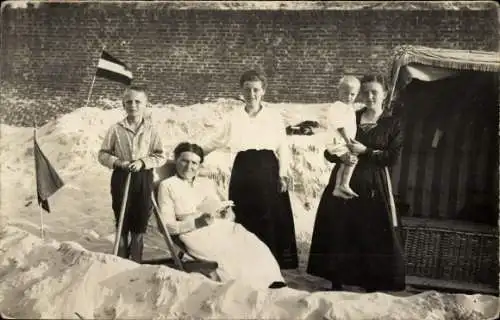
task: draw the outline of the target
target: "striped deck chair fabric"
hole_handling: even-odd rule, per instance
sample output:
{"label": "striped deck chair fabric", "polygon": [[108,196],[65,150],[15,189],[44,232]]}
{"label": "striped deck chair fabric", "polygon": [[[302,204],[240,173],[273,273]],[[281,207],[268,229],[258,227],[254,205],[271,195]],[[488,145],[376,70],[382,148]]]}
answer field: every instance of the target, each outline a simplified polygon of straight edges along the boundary
{"label": "striped deck chair fabric", "polygon": [[[405,138],[402,154],[397,165],[392,168],[391,173],[394,189],[398,200],[409,205],[408,216],[436,219],[456,219],[496,225],[498,205],[498,74],[500,67],[500,58],[497,53],[459,50],[437,49],[415,46],[397,47],[393,68],[393,98],[397,93],[397,103],[401,105],[404,126]],[[404,66],[425,67],[436,67],[432,76],[436,79],[408,79],[408,73]]]}

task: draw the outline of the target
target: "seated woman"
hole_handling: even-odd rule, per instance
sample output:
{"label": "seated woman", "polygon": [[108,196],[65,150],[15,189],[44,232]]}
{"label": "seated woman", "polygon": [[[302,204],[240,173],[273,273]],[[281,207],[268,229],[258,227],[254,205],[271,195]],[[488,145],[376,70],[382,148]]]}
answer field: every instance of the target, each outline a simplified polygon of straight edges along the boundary
{"label": "seated woman", "polygon": [[218,265],[216,272],[218,276],[223,282],[234,279],[245,282],[257,288],[279,288],[285,286],[278,263],[267,246],[252,233],[248,231],[241,225],[234,222],[234,214],[230,207],[230,202],[223,201],[214,182],[207,178],[197,177],[198,169],[204,158],[204,153],[199,145],[183,142],[178,145],[174,151],[176,174],[160,183],[158,193],[158,205],[167,229],[172,235],[178,235],[190,254],[200,259],[216,261]]}

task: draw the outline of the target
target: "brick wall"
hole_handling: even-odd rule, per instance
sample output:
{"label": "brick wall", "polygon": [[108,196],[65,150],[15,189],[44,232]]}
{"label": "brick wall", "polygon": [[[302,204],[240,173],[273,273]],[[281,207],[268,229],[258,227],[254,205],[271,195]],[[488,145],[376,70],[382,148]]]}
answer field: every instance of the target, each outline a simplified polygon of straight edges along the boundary
{"label": "brick wall", "polygon": [[[5,7],[2,13],[2,79],[34,98],[41,99],[59,94],[83,103],[75,103],[75,107],[82,106],[87,95],[102,45],[111,53],[129,65],[138,82],[146,83],[150,89],[152,102],[188,104],[208,98],[231,97],[238,94],[238,77],[245,69],[255,67],[264,70],[269,77],[268,101],[324,102],[334,98],[333,86],[344,70],[358,75],[370,70],[385,70],[393,47],[403,44],[414,44],[450,48],[498,50],[498,22],[496,10],[380,10],[320,11],[174,10],[151,4],[145,7],[110,4],[69,4],[43,5],[32,9],[14,9]],[[121,86],[98,78],[94,84],[93,99],[112,96]]]}

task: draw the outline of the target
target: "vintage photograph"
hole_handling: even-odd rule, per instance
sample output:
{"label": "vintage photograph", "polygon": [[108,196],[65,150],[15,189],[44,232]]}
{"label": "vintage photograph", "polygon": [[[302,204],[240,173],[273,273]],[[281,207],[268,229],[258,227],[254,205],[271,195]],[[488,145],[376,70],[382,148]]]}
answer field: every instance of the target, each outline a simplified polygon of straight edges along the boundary
{"label": "vintage photograph", "polygon": [[0,319],[434,319],[496,319],[499,315],[499,83],[500,61],[499,5],[492,1],[11,1],[1,4],[0,129]]}

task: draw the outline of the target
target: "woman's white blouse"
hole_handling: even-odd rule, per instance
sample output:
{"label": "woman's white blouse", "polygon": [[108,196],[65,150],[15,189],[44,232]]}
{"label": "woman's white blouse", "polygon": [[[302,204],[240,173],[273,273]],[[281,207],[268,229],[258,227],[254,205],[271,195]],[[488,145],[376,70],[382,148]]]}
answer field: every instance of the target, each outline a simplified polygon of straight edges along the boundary
{"label": "woman's white blouse", "polygon": [[203,144],[204,150],[210,150],[229,147],[233,154],[242,151],[251,149],[262,150],[270,150],[275,152],[279,160],[280,166],[280,176],[286,175],[289,163],[290,156],[287,141],[285,125],[281,114],[276,110],[264,106],[254,117],[249,116],[243,107],[232,111],[225,119],[222,125],[215,135],[209,137]]}
{"label": "woman's white blouse", "polygon": [[198,206],[207,198],[220,200],[220,196],[217,192],[217,188],[214,182],[208,178],[198,177],[191,183],[176,176],[173,176],[162,181],[159,186],[158,195],[158,204],[163,223],[165,223],[168,231],[172,234],[182,234],[196,229],[195,220],[203,213],[199,211]]}

